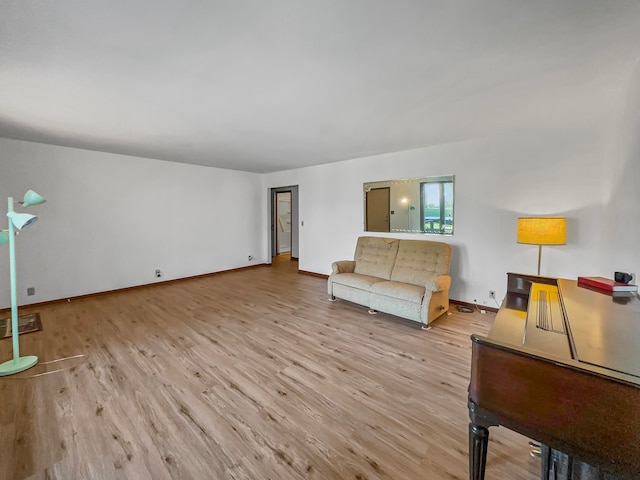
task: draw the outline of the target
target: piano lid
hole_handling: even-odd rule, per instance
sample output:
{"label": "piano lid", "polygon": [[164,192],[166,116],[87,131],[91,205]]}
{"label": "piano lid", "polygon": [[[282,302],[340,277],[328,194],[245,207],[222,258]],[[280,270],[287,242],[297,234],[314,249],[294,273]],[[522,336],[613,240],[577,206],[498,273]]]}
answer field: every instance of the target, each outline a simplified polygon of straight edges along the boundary
{"label": "piano lid", "polygon": [[622,373],[621,379],[640,385],[640,297],[633,293],[625,292],[615,296],[579,286],[575,280],[557,279],[510,273],[508,291],[502,306],[493,323],[487,339],[518,350],[596,372],[617,376]]}
{"label": "piano lid", "polygon": [[623,292],[619,295],[613,295],[578,286],[576,280],[558,279],[559,290],[578,360],[583,363],[634,376],[640,379],[640,301],[635,293]]}

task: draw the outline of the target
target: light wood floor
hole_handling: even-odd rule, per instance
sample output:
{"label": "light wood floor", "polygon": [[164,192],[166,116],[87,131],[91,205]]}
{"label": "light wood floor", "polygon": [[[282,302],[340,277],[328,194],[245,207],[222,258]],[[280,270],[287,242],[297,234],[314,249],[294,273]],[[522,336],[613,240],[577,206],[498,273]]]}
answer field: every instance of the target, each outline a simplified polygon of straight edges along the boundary
{"label": "light wood floor", "polygon": [[[295,262],[283,261],[272,267],[261,267],[44,306],[34,310],[41,312],[43,331],[20,336],[22,355],[38,354],[41,364],[22,374],[33,378],[0,377],[0,479],[270,479],[275,480],[298,479],[468,479],[466,395],[470,368],[470,333],[486,333],[494,315],[453,313],[438,320],[430,331],[421,331],[414,323],[383,314],[368,315],[365,308],[342,301],[328,302],[325,279],[296,274]],[[529,457],[526,438],[502,428],[492,429],[486,480],[537,479],[539,461]],[[10,359],[11,341],[0,340],[0,360]],[[50,364],[46,362],[77,355],[87,356]],[[62,371],[33,377],[61,366]]]}

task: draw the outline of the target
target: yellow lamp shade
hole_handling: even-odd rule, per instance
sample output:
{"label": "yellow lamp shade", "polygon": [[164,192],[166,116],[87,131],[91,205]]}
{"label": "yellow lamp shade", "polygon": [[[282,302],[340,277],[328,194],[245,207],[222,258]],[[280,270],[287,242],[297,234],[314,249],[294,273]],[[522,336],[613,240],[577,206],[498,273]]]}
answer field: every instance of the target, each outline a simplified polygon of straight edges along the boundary
{"label": "yellow lamp shade", "polygon": [[517,242],[524,244],[547,245],[562,245],[566,243],[566,219],[563,217],[526,217],[522,218],[518,218],[517,233]]}

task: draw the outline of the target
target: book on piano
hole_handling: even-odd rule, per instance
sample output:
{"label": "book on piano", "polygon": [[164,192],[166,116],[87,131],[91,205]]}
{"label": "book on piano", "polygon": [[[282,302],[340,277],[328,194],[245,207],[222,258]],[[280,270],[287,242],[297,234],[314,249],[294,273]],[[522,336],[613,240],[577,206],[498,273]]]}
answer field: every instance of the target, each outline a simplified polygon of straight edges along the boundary
{"label": "book on piano", "polygon": [[588,277],[578,276],[578,285],[584,285],[610,292],[634,292],[638,291],[638,286],[614,281],[614,280],[603,277]]}

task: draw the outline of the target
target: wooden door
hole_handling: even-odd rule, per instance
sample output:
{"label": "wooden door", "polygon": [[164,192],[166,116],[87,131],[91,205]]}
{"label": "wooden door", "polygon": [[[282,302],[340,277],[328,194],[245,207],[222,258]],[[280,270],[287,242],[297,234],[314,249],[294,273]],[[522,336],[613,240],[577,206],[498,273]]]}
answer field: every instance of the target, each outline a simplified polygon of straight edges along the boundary
{"label": "wooden door", "polygon": [[373,232],[390,232],[390,187],[372,189],[366,193],[366,231]]}

